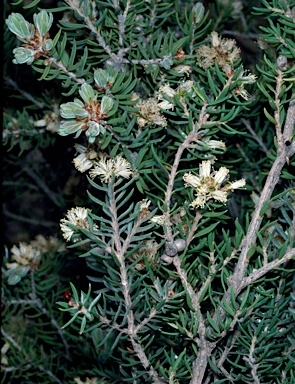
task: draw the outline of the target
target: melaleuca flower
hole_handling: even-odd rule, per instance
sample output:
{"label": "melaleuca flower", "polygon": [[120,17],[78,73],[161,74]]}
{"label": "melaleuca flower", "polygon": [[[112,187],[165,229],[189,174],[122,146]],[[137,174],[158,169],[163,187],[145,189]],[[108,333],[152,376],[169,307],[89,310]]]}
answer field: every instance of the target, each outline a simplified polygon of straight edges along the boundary
{"label": "melaleuca flower", "polygon": [[120,156],[118,156],[113,159],[108,159],[108,160],[104,157],[96,164],[94,168],[90,170],[89,174],[91,178],[96,178],[94,177],[99,176],[101,180],[105,183],[109,183],[112,179],[112,175],[118,178],[118,177],[129,178],[132,174],[132,168],[130,163],[125,159]]}
{"label": "melaleuca flower", "polygon": [[240,58],[240,49],[236,45],[236,41],[232,39],[220,38],[214,30],[211,34],[211,47],[206,45],[202,45],[196,50],[197,60],[197,64],[201,67],[206,70],[212,66],[216,63],[225,73],[231,73],[233,68],[233,64]]}
{"label": "melaleuca flower", "polygon": [[[164,85],[160,87],[158,93],[157,91],[157,96],[158,100],[161,100],[158,105],[161,108],[166,110],[175,108],[174,107],[174,103],[175,104],[173,100],[175,96],[178,97],[179,100],[183,106],[185,115],[189,116],[189,113],[187,109],[186,101],[185,100],[187,96],[192,90],[193,85],[193,81],[188,80],[190,81],[181,82],[180,84],[175,90],[172,88],[167,84]],[[171,101],[170,103],[167,99],[168,97]]]}
{"label": "melaleuca flower", "polygon": [[40,260],[40,255],[41,257],[40,251],[38,248],[34,247],[30,244],[25,244],[27,243],[20,242],[18,248],[15,244],[11,249],[12,256],[11,258],[16,262],[14,263],[7,263],[6,266],[7,268],[12,269],[19,266],[28,266],[31,268],[29,269],[34,268],[39,264]]}
{"label": "melaleuca flower", "polygon": [[251,96],[245,89],[244,86],[246,84],[251,84],[255,82],[256,82],[257,77],[253,74],[248,71],[245,71],[243,69],[238,77],[238,81],[237,88],[234,89],[234,93],[241,96],[242,97],[246,100],[249,100]]}
{"label": "melaleuca flower", "polygon": [[229,171],[226,167],[222,167],[217,171],[211,172],[211,163],[209,160],[201,162],[199,169],[199,175],[197,176],[189,172],[184,174],[183,178],[186,187],[192,187],[195,191],[196,199],[192,201],[190,205],[193,207],[197,207],[204,208],[206,202],[212,199],[222,203],[227,203],[227,193],[235,189],[242,188],[245,184],[245,180],[243,179],[233,182],[234,183],[229,182],[223,186],[222,185],[228,178]]}
{"label": "melaleuca flower", "polygon": [[79,93],[83,101],[76,98],[73,102],[69,102],[61,105],[60,108],[62,117],[70,120],[62,120],[59,132],[60,136],[66,136],[70,134],[76,133],[75,138],[76,138],[84,131],[88,139],[89,143],[93,143],[98,135],[105,133],[104,120],[107,116],[113,106],[113,99],[108,96],[103,96],[100,104],[97,100],[98,94],[88,83],[84,83],[79,91]]}
{"label": "melaleuca flower", "polygon": [[182,73],[183,73],[188,76],[191,72],[192,71],[191,66],[187,65],[177,65],[177,66],[172,68],[172,70],[176,71],[176,72],[181,74]]}
{"label": "melaleuca flower", "polygon": [[30,270],[36,270],[40,264],[41,258],[41,253],[39,248],[27,243],[20,242],[18,248],[15,244],[11,249],[12,254],[11,259],[15,262],[10,263],[6,263],[7,272],[8,278],[8,284],[13,285],[17,284],[23,277],[25,277]]}
{"label": "melaleuca flower", "polygon": [[41,10],[38,14],[34,14],[33,17],[35,26],[27,22],[23,17],[23,16],[17,13],[13,13],[7,18],[6,23],[10,31],[15,34],[20,41],[24,43],[21,47],[15,48],[13,51],[14,55],[13,64],[21,64],[25,63],[30,64],[41,56],[43,55],[47,56],[53,47],[53,42],[50,38],[49,31],[52,25],[53,19],[52,13],[48,13],[44,10]]}
{"label": "melaleuca flower", "polygon": [[225,143],[221,141],[213,140],[207,140],[209,141],[204,141],[204,142],[209,148],[214,149],[225,150],[226,148]]}
{"label": "melaleuca flower", "polygon": [[78,171],[82,173],[90,169],[94,166],[95,162],[95,160],[98,156],[98,154],[95,150],[90,147],[88,147],[88,148],[84,146],[79,144],[75,144],[75,148],[79,155],[73,159],[73,162],[75,167]]}
{"label": "melaleuca flower", "polygon": [[70,241],[73,235],[77,232],[68,225],[68,224],[72,224],[78,227],[83,228],[89,230],[88,215],[89,210],[85,208],[81,207],[77,207],[69,210],[68,211],[65,218],[60,221],[60,226],[63,236],[64,237],[66,241]]}
{"label": "melaleuca flower", "polygon": [[39,250],[41,253],[52,252],[61,252],[65,251],[65,244],[58,239],[58,238],[54,236],[50,236],[47,238],[40,234],[36,236],[35,240],[32,240],[30,244],[35,248]]}
{"label": "melaleuca flower", "polygon": [[150,221],[159,225],[164,225],[165,223],[165,219],[164,215],[157,215],[153,216],[150,220]]}

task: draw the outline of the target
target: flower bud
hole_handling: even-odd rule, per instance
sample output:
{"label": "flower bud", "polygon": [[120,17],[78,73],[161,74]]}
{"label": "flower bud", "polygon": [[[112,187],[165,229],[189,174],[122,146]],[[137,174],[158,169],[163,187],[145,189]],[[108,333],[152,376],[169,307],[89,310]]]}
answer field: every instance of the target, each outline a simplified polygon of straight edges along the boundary
{"label": "flower bud", "polygon": [[17,13],[13,13],[7,18],[6,23],[10,31],[15,34],[18,38],[24,42],[26,42],[29,40],[34,38],[35,30],[34,26],[25,20],[23,16],[21,14]]}
{"label": "flower bud", "polygon": [[81,97],[86,104],[90,105],[93,100],[96,100],[96,96],[92,87],[87,83],[83,83],[79,91],[79,93]]}
{"label": "flower bud", "polygon": [[205,9],[203,4],[201,3],[197,3],[197,4],[193,6],[192,11],[194,14],[194,23],[197,24],[202,20],[204,15]]}
{"label": "flower bud", "polygon": [[35,59],[34,57],[35,51],[31,49],[20,47],[13,49],[14,58],[13,61],[14,64],[22,64],[26,63],[31,64]]}
{"label": "flower bud", "polygon": [[52,25],[53,20],[53,16],[52,13],[48,13],[43,9],[37,14],[35,14],[33,15],[34,23],[39,32],[41,36],[45,36],[47,32],[48,32]]}
{"label": "flower bud", "polygon": [[101,114],[105,114],[107,113],[112,109],[113,105],[113,100],[112,98],[107,96],[103,96],[101,103]]}

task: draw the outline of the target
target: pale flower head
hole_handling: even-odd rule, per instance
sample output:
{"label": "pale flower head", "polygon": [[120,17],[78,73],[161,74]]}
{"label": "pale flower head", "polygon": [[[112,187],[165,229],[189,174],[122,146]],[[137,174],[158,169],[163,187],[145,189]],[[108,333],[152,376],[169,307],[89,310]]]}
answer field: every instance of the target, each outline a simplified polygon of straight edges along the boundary
{"label": "pale flower head", "polygon": [[33,264],[39,263],[41,254],[39,249],[38,249],[34,247],[30,244],[25,244],[27,243],[20,242],[18,248],[15,244],[11,249],[12,256],[11,258],[17,263],[22,266],[27,266],[30,264],[35,263]]}
{"label": "pale flower head", "polygon": [[216,140],[208,140],[205,144],[212,149],[216,149],[225,150],[226,148],[226,146],[224,142]]}
{"label": "pale flower head", "polygon": [[143,211],[149,209],[149,207],[151,203],[152,202],[148,199],[143,199],[140,203],[140,211]]}
{"label": "pale flower head", "polygon": [[202,162],[199,167],[199,174],[200,178],[205,178],[210,176],[211,167],[211,163],[210,160],[205,160],[207,161],[202,161]]}
{"label": "pale flower head", "polygon": [[132,174],[132,166],[127,160],[120,156],[116,156],[114,159],[110,159],[106,160],[104,156],[89,173],[91,178],[99,176],[104,183],[108,183],[111,182],[112,176],[113,174],[117,177],[129,178]]}
{"label": "pale flower head", "polygon": [[220,37],[217,32],[213,31],[211,34],[211,47],[207,45],[200,45],[196,51],[197,59],[197,64],[201,67],[206,70],[212,66],[216,63],[225,73],[229,73],[232,71],[234,63],[240,58],[240,50],[237,46],[235,40]]}
{"label": "pale flower head", "polygon": [[150,222],[156,223],[156,224],[160,225],[164,225],[165,223],[165,219],[164,215],[157,215],[153,216],[150,220]]}
{"label": "pale flower head", "polygon": [[69,210],[68,211],[65,218],[60,221],[60,225],[63,236],[66,240],[66,241],[70,241],[72,236],[75,232],[75,230],[71,228],[68,224],[72,224],[78,227],[83,228],[89,230],[88,215],[89,210],[85,208],[81,207],[77,207]]}
{"label": "pale flower head", "polygon": [[191,173],[185,173],[183,177],[186,187],[191,187],[195,190],[195,194],[196,198],[192,201],[190,205],[194,208],[204,208],[207,202],[213,199],[224,204],[227,202],[227,193],[235,189],[243,187],[246,184],[244,179],[222,186],[222,184],[226,181],[228,177],[229,171],[226,167],[221,167],[217,172],[213,169],[211,170],[211,160],[204,160],[199,166],[199,176],[192,175]]}
{"label": "pale flower head", "polygon": [[116,156],[113,160],[113,169],[116,177],[121,177],[126,178],[128,179],[132,174],[132,167],[130,163],[127,160],[120,156]]}
{"label": "pale flower head", "polygon": [[245,179],[240,179],[240,180],[230,183],[225,186],[225,188],[229,190],[233,190],[237,189],[242,188],[244,187],[246,183]]}
{"label": "pale flower head", "polygon": [[162,99],[163,97],[162,95],[164,94],[168,97],[172,99],[176,94],[176,91],[173,89],[167,84],[165,84],[159,88],[158,95],[158,99]]}

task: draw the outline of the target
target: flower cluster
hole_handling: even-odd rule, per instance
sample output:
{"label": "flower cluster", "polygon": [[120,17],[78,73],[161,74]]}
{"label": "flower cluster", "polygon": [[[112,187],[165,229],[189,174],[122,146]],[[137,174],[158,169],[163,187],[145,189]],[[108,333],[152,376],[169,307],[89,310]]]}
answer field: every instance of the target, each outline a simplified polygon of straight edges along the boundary
{"label": "flower cluster", "polygon": [[14,64],[21,64],[25,63],[30,64],[41,56],[43,55],[47,55],[53,47],[53,42],[50,38],[49,32],[48,32],[51,27],[53,21],[53,17],[52,13],[47,13],[44,9],[33,16],[35,26],[26,21],[22,15],[17,13],[12,13],[6,21],[6,23],[10,31],[15,34],[20,41],[24,43],[22,47],[15,48],[13,51],[15,57],[13,61]]}
{"label": "flower cluster", "polygon": [[35,240],[31,241],[30,243],[20,242],[18,248],[15,244],[11,249],[11,255],[12,263],[6,263],[7,272],[8,278],[8,284],[13,285],[17,284],[22,278],[26,276],[29,271],[38,269],[41,259],[42,254],[48,252],[60,252],[64,250],[64,245],[60,243],[58,239],[52,236],[47,239],[42,235],[38,235]]}
{"label": "flower cluster", "polygon": [[201,67],[206,70],[212,66],[216,63],[225,73],[232,74],[233,65],[240,57],[240,49],[236,46],[236,41],[232,39],[220,38],[217,32],[213,31],[211,34],[211,47],[206,45],[202,45],[196,50],[197,60],[197,64]]}
{"label": "flower cluster", "polygon": [[[82,228],[89,230],[88,214],[89,210],[85,208],[81,207],[77,207],[71,209],[67,212],[66,217],[60,221],[60,226],[63,236],[64,237],[66,241],[70,241],[73,235],[78,233],[68,224],[71,224],[77,227]],[[73,241],[78,241],[79,237],[78,237]]]}
{"label": "flower cluster", "polygon": [[222,167],[217,171],[213,171],[211,174],[211,162],[209,160],[201,162],[199,169],[199,176],[194,175],[190,172],[184,174],[183,179],[186,183],[185,187],[192,187],[196,192],[196,199],[191,202],[190,206],[197,208],[197,207],[204,208],[206,202],[212,199],[225,204],[227,201],[227,196],[228,192],[229,192],[242,187],[245,185],[245,180],[243,179],[233,182],[229,182],[224,186],[222,188],[222,184],[226,181],[228,177],[229,171],[226,167]]}
{"label": "flower cluster", "polygon": [[62,136],[66,136],[70,134],[76,133],[76,139],[84,131],[88,139],[89,143],[93,143],[98,135],[105,133],[105,129],[103,119],[106,118],[113,106],[113,99],[108,96],[103,96],[100,104],[97,100],[98,94],[88,83],[84,83],[79,91],[79,93],[83,101],[79,99],[75,98],[73,102],[69,102],[61,105],[61,116],[68,120],[63,120],[58,133]]}
{"label": "flower cluster", "polygon": [[129,178],[132,174],[132,167],[130,163],[125,159],[120,156],[117,156],[113,159],[109,159],[107,160],[105,156],[97,163],[93,169],[91,169],[89,173],[91,178],[96,178],[94,177],[99,176],[104,183],[110,183],[112,179],[112,175],[118,178],[118,177]]}

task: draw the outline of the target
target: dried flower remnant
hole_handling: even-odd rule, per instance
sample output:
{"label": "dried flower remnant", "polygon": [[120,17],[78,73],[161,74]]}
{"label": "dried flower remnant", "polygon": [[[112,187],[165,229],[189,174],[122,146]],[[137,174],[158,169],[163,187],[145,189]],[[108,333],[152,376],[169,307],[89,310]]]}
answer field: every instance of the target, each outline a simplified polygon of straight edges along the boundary
{"label": "dried flower remnant", "polygon": [[68,225],[68,224],[72,224],[78,227],[83,228],[89,230],[88,215],[89,210],[85,208],[81,207],[77,207],[71,209],[67,212],[66,217],[60,221],[60,226],[62,233],[62,234],[66,241],[70,241],[73,235],[77,232]]}
{"label": "dried flower remnant", "polygon": [[[157,97],[160,101],[158,105],[161,109],[169,110],[174,108],[174,104],[173,99],[176,95],[178,97],[180,102],[183,106],[185,115],[188,116],[189,114],[187,107],[186,101],[185,100],[188,94],[192,91],[193,87],[193,81],[189,80],[184,82],[183,82],[178,86],[176,90],[175,90],[168,85],[170,84],[166,84],[160,87],[158,93],[157,92]],[[170,103],[167,99],[168,97],[171,101]]]}
{"label": "dried flower remnant", "polygon": [[88,84],[86,83],[81,86],[79,93],[83,101],[75,98],[73,102],[68,102],[60,106],[62,117],[68,120],[62,120],[60,128],[58,133],[62,136],[65,136],[76,133],[75,138],[79,137],[82,132],[85,132],[85,134],[88,139],[89,143],[93,143],[98,135],[105,133],[104,120],[113,107],[113,99],[108,96],[103,96],[100,103],[97,101],[98,93]]}
{"label": "dried flower remnant", "polygon": [[228,192],[236,189],[241,188],[245,185],[245,180],[243,179],[233,182],[229,182],[224,186],[222,188],[222,184],[226,181],[228,177],[229,171],[226,167],[222,167],[217,171],[211,172],[211,162],[208,160],[201,163],[199,169],[199,176],[194,175],[190,172],[184,174],[183,178],[186,187],[192,187],[196,192],[196,199],[191,202],[190,206],[197,208],[203,208],[207,202],[212,199],[225,204],[227,201],[227,196]]}
{"label": "dried flower remnant", "polygon": [[110,183],[112,179],[112,175],[118,178],[118,177],[129,178],[132,174],[132,167],[130,163],[125,159],[120,156],[118,156],[113,159],[108,159],[108,160],[104,157],[97,163],[93,169],[91,169],[89,173],[91,178],[96,178],[94,177],[99,176],[104,183]]}
{"label": "dried flower remnant", "polygon": [[146,240],[142,242],[141,247],[132,254],[129,258],[129,260],[133,262],[139,259],[140,259],[136,265],[135,263],[135,269],[139,271],[146,269],[144,259],[155,267],[157,266],[157,254],[160,247],[160,245],[156,242],[152,240]]}
{"label": "dried flower remnant", "polygon": [[167,127],[167,122],[166,118],[162,115],[161,114],[161,109],[156,99],[152,98],[150,98],[146,100],[140,100],[135,106],[138,110],[137,114],[136,112],[137,118],[137,123],[140,128],[141,128],[148,124],[152,124],[159,125],[163,127]]}
{"label": "dried flower remnant", "polygon": [[201,67],[206,70],[212,66],[216,63],[225,73],[230,74],[232,73],[233,66],[236,61],[240,59],[240,49],[236,46],[236,41],[232,39],[220,38],[217,32],[213,31],[210,38],[212,46],[205,45],[201,45],[196,51],[197,59],[197,64]]}

